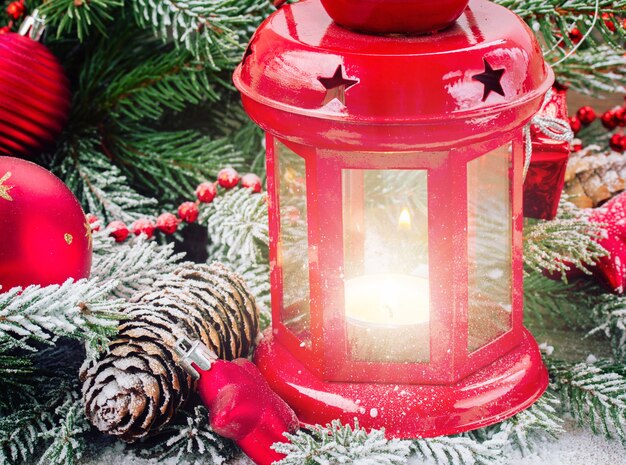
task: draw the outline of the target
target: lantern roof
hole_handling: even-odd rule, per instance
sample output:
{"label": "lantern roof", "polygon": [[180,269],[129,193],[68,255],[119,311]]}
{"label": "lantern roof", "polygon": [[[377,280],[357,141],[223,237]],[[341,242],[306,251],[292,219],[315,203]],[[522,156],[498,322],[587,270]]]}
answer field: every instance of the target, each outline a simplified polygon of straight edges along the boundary
{"label": "lantern roof", "polygon": [[[335,23],[318,0],[305,0],[281,8],[266,20],[255,33],[234,76],[235,83],[251,116],[266,130],[290,139],[289,129],[281,129],[279,112],[299,116],[301,125],[311,118],[332,122],[335,133],[344,129],[340,124],[385,126],[410,124],[437,125],[454,120],[469,133],[476,134],[498,120],[506,126],[525,124],[539,108],[544,95],[553,83],[553,73],[546,64],[535,36],[523,21],[508,9],[484,0],[472,0],[456,22],[443,31],[427,35],[376,35],[353,31]],[[394,134],[395,142],[382,148],[407,147],[414,142]],[[501,115],[512,110],[514,114],[502,120]],[[294,138],[305,143],[306,136],[302,134]],[[271,113],[264,116],[260,106]],[[441,135],[433,135],[438,140],[446,139]],[[457,134],[453,140],[464,139]],[[320,126],[317,133],[326,131]],[[353,134],[345,137],[355,140]]]}

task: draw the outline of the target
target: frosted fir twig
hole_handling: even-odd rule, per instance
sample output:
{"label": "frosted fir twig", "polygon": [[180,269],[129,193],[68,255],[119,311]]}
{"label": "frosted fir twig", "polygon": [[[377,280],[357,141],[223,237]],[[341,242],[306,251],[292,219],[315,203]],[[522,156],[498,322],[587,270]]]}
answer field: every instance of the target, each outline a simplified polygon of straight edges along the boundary
{"label": "frosted fir twig", "polygon": [[363,465],[402,465],[407,463],[411,442],[394,439],[389,440],[384,437],[384,430],[373,430],[368,433],[364,428],[360,428],[355,418],[355,426],[343,425],[338,419],[323,427],[318,425],[309,430],[302,430],[294,434],[284,434],[291,441],[287,443],[277,443],[272,446],[274,450],[288,456],[274,465],[333,465],[340,464]]}
{"label": "frosted fir twig", "polygon": [[111,295],[128,299],[136,292],[147,288],[164,275],[173,271],[185,255],[174,253],[174,244],[159,245],[154,241],[147,240],[143,237],[133,238],[122,244],[118,244],[103,230],[93,235],[94,241],[94,251],[93,276],[105,281],[115,281],[116,285],[111,290]]}
{"label": "frosted fir twig", "polygon": [[553,384],[560,395],[563,403],[569,412],[581,425],[590,427],[594,433],[603,432],[608,438],[617,435],[622,441],[626,440],[626,367],[622,364],[616,363],[610,360],[600,360],[594,363],[583,363],[573,364],[548,359],[547,361]]}
{"label": "frosted fir twig", "polygon": [[597,325],[594,329],[590,331],[590,334],[603,333],[611,342],[613,353],[616,359],[626,361],[626,297],[612,294],[602,294],[593,308],[592,314]]}
{"label": "frosted fir twig", "polygon": [[59,337],[67,337],[84,340],[91,349],[99,349],[106,346],[109,337],[116,332],[119,319],[123,317],[119,311],[122,307],[123,301],[118,299],[109,299],[113,289],[118,285],[116,281],[103,282],[98,279],[82,280],[75,282],[71,278],[63,284],[43,287],[34,285],[25,288],[15,287],[0,295],[0,339],[10,338],[18,342],[21,348],[35,351],[33,340],[53,345]]}
{"label": "frosted fir twig", "polygon": [[506,434],[500,433],[491,438],[483,441],[467,436],[445,436],[414,440],[411,447],[415,457],[437,465],[496,465],[501,463],[503,447],[506,443]]}

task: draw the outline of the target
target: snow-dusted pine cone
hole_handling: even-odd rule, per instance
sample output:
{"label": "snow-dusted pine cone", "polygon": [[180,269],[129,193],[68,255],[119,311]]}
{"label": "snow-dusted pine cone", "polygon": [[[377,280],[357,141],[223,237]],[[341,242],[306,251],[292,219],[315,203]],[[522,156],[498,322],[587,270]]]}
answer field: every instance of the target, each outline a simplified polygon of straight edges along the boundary
{"label": "snow-dusted pine cone", "polygon": [[590,146],[582,150],[571,154],[566,171],[564,192],[570,196],[569,200],[581,208],[588,208],[595,207],[611,198],[626,188],[626,155],[609,150],[602,151],[596,146]]}
{"label": "snow-dusted pine cone", "polygon": [[101,431],[128,441],[133,441],[157,431],[170,421],[174,414],[186,401],[195,387],[193,379],[177,364],[178,358],[173,349],[175,342],[182,336],[192,339],[199,339],[222,359],[232,359],[249,354],[259,330],[258,309],[247,287],[241,278],[219,263],[209,265],[185,264],[153,285],[151,290],[135,296],[127,312],[128,320],[121,325],[117,339],[110,344],[110,352],[80,369],[86,414],[91,423]]}

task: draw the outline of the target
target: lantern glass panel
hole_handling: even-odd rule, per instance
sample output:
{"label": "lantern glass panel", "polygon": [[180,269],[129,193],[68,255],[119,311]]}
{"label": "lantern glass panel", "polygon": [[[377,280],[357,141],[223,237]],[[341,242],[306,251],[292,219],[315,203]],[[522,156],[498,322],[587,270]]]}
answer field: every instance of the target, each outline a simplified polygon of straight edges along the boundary
{"label": "lantern glass panel", "polygon": [[507,144],[487,154],[470,161],[467,167],[468,197],[468,350],[473,351],[487,344],[511,329],[512,293],[512,215],[509,174],[511,167],[511,145]]}
{"label": "lantern glass panel", "polygon": [[431,317],[429,300],[427,170],[372,170],[350,169],[343,171],[343,228],[345,316],[351,358],[360,361],[409,362],[428,362],[430,355],[429,321]]}
{"label": "lantern glass panel", "polygon": [[300,339],[310,345],[310,293],[308,247],[306,176],[305,160],[279,141],[275,141],[275,148],[279,188],[280,233],[278,261],[282,271],[282,302],[281,315],[284,325]]}

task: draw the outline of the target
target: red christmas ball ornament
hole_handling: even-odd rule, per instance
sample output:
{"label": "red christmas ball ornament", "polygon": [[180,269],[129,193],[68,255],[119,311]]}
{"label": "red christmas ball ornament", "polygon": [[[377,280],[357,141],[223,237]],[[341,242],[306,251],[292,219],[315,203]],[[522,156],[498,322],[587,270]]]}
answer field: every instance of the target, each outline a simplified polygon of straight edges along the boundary
{"label": "red christmas ball ornament", "polygon": [[606,26],[611,32],[615,32],[616,31],[616,27],[613,21],[612,22],[613,14],[609,13],[603,13],[602,15],[602,19],[603,19]]}
{"label": "red christmas ball ornament", "polygon": [[580,121],[583,125],[588,125],[592,123],[596,118],[596,114],[592,107],[588,106],[584,106],[579,108],[576,115]]}
{"label": "red christmas ball ornament", "polygon": [[0,284],[3,292],[16,286],[61,284],[69,278],[80,279],[88,277],[91,267],[92,251],[91,230],[77,199],[64,183],[48,171],[33,163],[17,158],[0,156]]}
{"label": "red christmas ball ornament", "polygon": [[583,36],[583,35],[578,28],[572,28],[568,34],[569,37],[571,41],[575,44],[581,41],[579,40],[582,40]]}
{"label": "red christmas ball ornament", "polygon": [[582,129],[582,124],[580,120],[577,116],[572,116],[568,118],[568,121],[573,132],[576,134]]}
{"label": "red christmas ball ornament", "polygon": [[155,225],[153,221],[149,219],[138,219],[132,224],[131,228],[136,236],[138,236],[141,234],[145,234],[148,238],[152,238],[154,234],[155,229]]}
{"label": "red christmas ball ornament", "polygon": [[[60,63],[47,47],[32,38],[10,32],[0,35],[0,117],[0,154],[24,157],[29,157],[51,145],[59,136],[68,118],[71,100],[68,80]],[[36,38],[42,31],[36,31],[31,33],[27,32]]]}
{"label": "red christmas ball ornament", "polygon": [[125,223],[121,221],[111,221],[107,228],[109,232],[109,236],[113,237],[116,242],[120,243],[125,241],[129,235],[129,230]]}
{"label": "red christmas ball ornament", "polygon": [[571,149],[573,152],[577,152],[581,150],[582,150],[583,146],[582,142],[579,140],[577,140],[571,144]]}
{"label": "red christmas ball ornament", "polygon": [[162,214],[157,218],[156,222],[156,226],[159,230],[165,234],[170,235],[174,233],[178,229],[179,220],[174,214],[167,212]]}
{"label": "red christmas ball ornament", "polygon": [[198,200],[203,203],[211,203],[217,195],[217,189],[213,183],[208,182],[204,182],[199,184],[195,192]]}
{"label": "red christmas ball ornament", "polygon": [[186,222],[191,223],[195,222],[199,214],[198,206],[193,202],[189,201],[181,204],[178,209],[178,215],[180,219]]}
{"label": "red christmas ball ornament", "polygon": [[621,127],[622,127],[626,126],[626,108],[622,107],[618,107],[613,111],[615,120],[617,125]]}
{"label": "red christmas ball ornament", "polygon": [[616,112],[613,110],[609,110],[602,114],[602,115],[600,119],[602,124],[606,129],[611,130],[615,129],[618,125],[618,121],[616,116]]}
{"label": "red christmas ball ornament", "polygon": [[229,189],[235,187],[240,182],[240,177],[238,173],[235,169],[231,168],[223,168],[218,174],[217,180],[219,185],[224,188]]}
{"label": "red christmas ball ornament", "polygon": [[617,152],[622,152],[626,149],[625,144],[625,137],[621,134],[617,134],[617,133],[612,135],[609,141],[609,146],[610,144],[611,149]]}
{"label": "red christmas ball ornament", "polygon": [[11,19],[16,20],[20,19],[25,13],[26,9],[24,4],[18,1],[14,1],[8,5],[6,11],[8,15]]}
{"label": "red christmas ball ornament", "polygon": [[5,34],[11,32],[11,28],[8,26],[2,26],[4,27],[0,27],[0,35]]}
{"label": "red christmas ball ornament", "polygon": [[258,193],[262,192],[262,182],[259,176],[253,173],[248,173],[241,178],[242,187],[252,189],[253,192]]}
{"label": "red christmas ball ornament", "polygon": [[88,222],[90,226],[92,232],[100,231],[101,227],[99,218],[94,215],[90,213],[89,212],[86,216]]}

